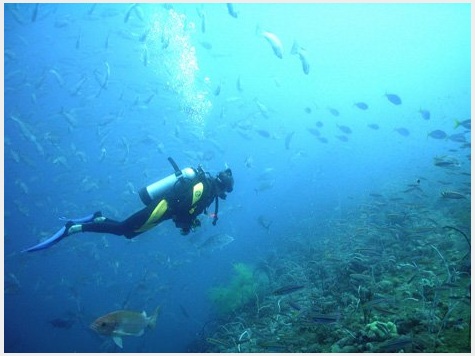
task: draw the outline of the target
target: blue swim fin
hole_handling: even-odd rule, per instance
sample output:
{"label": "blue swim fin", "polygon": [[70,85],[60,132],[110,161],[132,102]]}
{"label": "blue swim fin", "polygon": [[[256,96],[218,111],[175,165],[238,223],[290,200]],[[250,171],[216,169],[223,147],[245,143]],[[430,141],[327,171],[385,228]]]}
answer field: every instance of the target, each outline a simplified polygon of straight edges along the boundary
{"label": "blue swim fin", "polygon": [[45,249],[55,244],[67,236],[68,236],[68,231],[71,226],[75,224],[80,224],[84,223],[93,222],[95,218],[102,217],[102,213],[98,211],[85,217],[81,218],[73,218],[71,219],[63,217],[59,219],[68,221],[65,226],[64,226],[52,236],[36,245],[27,249],[26,249],[21,252],[31,252],[40,250]]}
{"label": "blue swim fin", "polygon": [[71,223],[64,226],[57,232],[52,236],[46,240],[45,240],[34,246],[24,250],[21,252],[31,252],[40,250],[45,249],[60,241],[62,239],[68,235],[67,233],[67,229],[73,224]]}

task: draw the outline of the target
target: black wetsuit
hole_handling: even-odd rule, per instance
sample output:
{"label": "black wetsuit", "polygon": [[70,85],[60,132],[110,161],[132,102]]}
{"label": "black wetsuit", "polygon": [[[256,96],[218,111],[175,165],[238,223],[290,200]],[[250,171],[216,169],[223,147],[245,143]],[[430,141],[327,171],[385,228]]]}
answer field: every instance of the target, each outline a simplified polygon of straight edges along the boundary
{"label": "black wetsuit", "polygon": [[[202,172],[193,180],[187,179],[179,180],[171,190],[164,196],[155,199],[143,209],[135,213],[126,219],[120,222],[107,218],[103,221],[86,223],[82,224],[82,232],[93,232],[108,233],[118,235],[123,235],[128,238],[132,238],[154,227],[164,220],[173,219],[177,228],[182,228],[182,233],[188,233],[195,224],[197,216],[205,211],[210,204],[216,199],[216,194],[215,179],[211,177],[208,173]],[[195,203],[193,204],[194,187],[202,182],[202,187],[199,198],[195,197]],[[160,210],[159,204],[166,204],[166,209],[163,214],[155,213]],[[157,218],[153,217],[157,214]]]}

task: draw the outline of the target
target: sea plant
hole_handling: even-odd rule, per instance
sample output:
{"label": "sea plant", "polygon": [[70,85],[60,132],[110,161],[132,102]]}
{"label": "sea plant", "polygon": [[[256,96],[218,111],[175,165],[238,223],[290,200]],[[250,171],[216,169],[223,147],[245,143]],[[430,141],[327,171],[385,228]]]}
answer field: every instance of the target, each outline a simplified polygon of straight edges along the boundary
{"label": "sea plant", "polygon": [[219,314],[228,314],[241,308],[249,302],[255,300],[255,295],[257,284],[253,276],[253,271],[252,267],[244,263],[235,263],[233,266],[233,274],[228,284],[217,286],[210,288],[208,295],[210,299],[215,305]]}

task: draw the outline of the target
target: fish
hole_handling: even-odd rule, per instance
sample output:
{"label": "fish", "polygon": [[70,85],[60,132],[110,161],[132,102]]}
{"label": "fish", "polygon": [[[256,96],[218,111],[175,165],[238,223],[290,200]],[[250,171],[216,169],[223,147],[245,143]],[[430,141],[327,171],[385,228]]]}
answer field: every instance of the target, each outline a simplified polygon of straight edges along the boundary
{"label": "fish", "polygon": [[406,137],[409,136],[410,133],[409,130],[403,127],[399,127],[401,128],[394,128],[396,129],[393,129],[401,135]]}
{"label": "fish", "polygon": [[317,121],[315,124],[316,126],[320,128],[323,127],[323,123],[321,121]]}
{"label": "fish", "polygon": [[307,58],[307,54],[306,50],[298,45],[297,41],[294,41],[291,51],[292,56],[293,55],[297,55],[299,56],[304,74],[308,75],[309,74],[310,66]]}
{"label": "fish", "polygon": [[271,137],[271,133],[269,131],[262,129],[256,129],[255,131],[261,136],[265,138],[269,138]]}
{"label": "fish", "polygon": [[307,128],[308,131],[313,135],[319,137],[321,134],[319,130],[315,128]]}
{"label": "fish", "polygon": [[388,94],[386,93],[385,95],[389,101],[395,105],[400,105],[402,102],[401,98],[398,95],[394,94]]}
{"label": "fish", "polygon": [[66,120],[70,126],[74,128],[78,126],[78,124],[77,120],[72,113],[72,110],[68,111],[65,110],[62,106],[59,114],[63,116]]}
{"label": "fish", "polygon": [[466,143],[466,138],[464,133],[459,133],[457,134],[453,134],[449,136],[448,135],[448,139],[454,142]]}
{"label": "fish", "polygon": [[421,109],[418,111],[424,120],[430,120],[430,115],[431,117],[430,111],[423,109]]}
{"label": "fish", "polygon": [[352,132],[352,131],[348,126],[340,125],[337,124],[337,126],[343,133],[347,134],[351,134]]}
{"label": "fish", "polygon": [[60,74],[54,69],[50,69],[48,72],[54,76],[60,87],[63,87],[64,85],[64,80]]}
{"label": "fish", "polygon": [[289,300],[288,303],[291,308],[297,311],[301,311],[302,309],[302,307],[297,303],[291,300]]}
{"label": "fish", "polygon": [[[149,34],[150,34],[151,30],[151,28],[147,28],[142,34],[139,38],[139,41],[143,43],[145,43]],[[109,31],[108,38],[110,33]]]}
{"label": "fish", "polygon": [[232,16],[233,18],[237,18],[238,17],[238,13],[235,11],[232,3],[227,3],[226,6],[227,6],[228,14]]}
{"label": "fish", "polygon": [[130,17],[132,10],[133,10],[139,5],[136,3],[134,4],[129,8],[124,17],[124,23],[127,23]]}
{"label": "fish", "polygon": [[39,6],[39,4],[35,4],[35,6],[33,10],[31,22],[35,22],[37,18]]}
{"label": "fish", "polygon": [[252,168],[253,164],[253,159],[252,155],[248,155],[246,158],[244,163],[247,168]]}
{"label": "fish", "polygon": [[286,353],[290,352],[288,350],[289,346],[278,342],[276,341],[268,340],[270,341],[258,339],[257,343],[255,344],[260,348],[265,349],[265,352],[280,353]]}
{"label": "fish", "polygon": [[348,140],[349,140],[347,136],[343,135],[334,136],[340,140],[340,141],[344,142],[348,142]]}
{"label": "fish", "polygon": [[261,34],[268,42],[271,46],[275,55],[282,60],[283,56],[283,46],[281,40],[274,33],[266,31],[263,31]]}
{"label": "fish", "polygon": [[447,133],[441,130],[437,129],[438,130],[430,131],[432,132],[428,133],[428,137],[431,137],[435,139],[443,139],[447,137]]}
{"label": "fish", "polygon": [[84,76],[75,84],[70,93],[73,97],[74,96],[78,94],[80,90],[88,79],[88,77],[86,76]]}
{"label": "fish", "polygon": [[295,132],[294,131],[290,132],[290,133],[286,135],[285,142],[285,146],[286,150],[289,150],[290,146],[290,143]]}
{"label": "fish", "polygon": [[382,295],[378,295],[371,297],[373,298],[363,303],[361,303],[361,307],[364,309],[370,309],[374,307],[376,305],[382,305],[380,304],[386,305],[390,305],[394,306],[396,302],[396,301],[395,297]]}
{"label": "fish", "polygon": [[288,285],[277,289],[272,292],[272,294],[276,296],[281,295],[286,295],[300,290],[304,288],[306,286],[302,285]]}
{"label": "fish", "polygon": [[441,157],[434,157],[434,165],[441,167],[453,168],[456,167],[456,168],[460,167],[460,162],[454,157],[447,156],[443,156]]}
{"label": "fish", "polygon": [[186,316],[184,317],[188,319],[190,318],[189,314],[185,308],[180,304],[179,303],[179,307],[183,315],[184,316]]}
{"label": "fish", "polygon": [[353,105],[362,110],[366,110],[368,109],[368,105],[366,103],[362,102],[358,102]]}
{"label": "fish", "polygon": [[263,227],[263,228],[267,230],[267,233],[270,233],[270,227],[273,221],[266,217],[262,215],[260,215],[257,220],[258,220],[259,225]]}
{"label": "fish", "polygon": [[442,198],[449,199],[466,199],[466,197],[464,194],[452,191],[442,191],[441,194]]}
{"label": "fish", "polygon": [[40,143],[38,141],[37,137],[33,134],[29,125],[24,122],[18,117],[11,113],[10,118],[18,124],[22,134],[26,140],[30,141],[31,143],[35,144],[38,151],[43,157],[44,155],[44,150]]}
{"label": "fish", "polygon": [[88,15],[92,15],[94,11],[97,4],[95,3],[96,4],[92,4],[88,11]]}
{"label": "fish", "polygon": [[15,294],[19,293],[21,287],[20,283],[18,279],[14,273],[9,273],[9,275],[5,276],[4,285],[4,294]]}
{"label": "fish", "polygon": [[206,341],[211,344],[219,346],[223,346],[227,348],[231,347],[232,346],[228,341],[223,339],[218,339],[209,337],[205,339],[207,340]]}
{"label": "fish", "polygon": [[321,324],[333,324],[338,322],[341,317],[341,313],[331,313],[327,314],[314,314],[310,316],[310,319],[315,322]]}
{"label": "fish", "polygon": [[258,178],[259,181],[265,181],[271,179],[275,176],[275,168],[271,167],[267,167],[269,168],[265,168],[260,174]]}
{"label": "fish", "polygon": [[71,318],[54,318],[56,319],[49,320],[49,324],[51,324],[53,328],[69,329],[72,327],[75,322],[75,319]]}
{"label": "fish", "polygon": [[469,130],[471,130],[471,119],[468,119],[461,122],[456,119],[455,118],[455,123],[454,128],[459,128],[457,127],[461,126]]}
{"label": "fish", "polygon": [[328,107],[329,112],[334,116],[339,116],[340,114],[338,110],[330,107]]}
{"label": "fish", "polygon": [[81,48],[80,47],[81,39],[81,31],[80,31],[76,40],[75,47],[77,49]]}
{"label": "fish", "polygon": [[98,70],[95,70],[94,72],[96,79],[100,85],[100,87],[98,92],[96,95],[97,98],[101,93],[103,89],[107,89],[109,81],[110,75],[110,67],[108,62],[107,61],[103,63],[105,64],[106,70],[103,78],[101,78],[101,76]]}
{"label": "fish", "polygon": [[402,335],[398,337],[384,342],[379,344],[375,347],[374,351],[387,353],[388,352],[399,352],[400,350],[412,345],[413,341],[411,337],[403,335]]}
{"label": "fish", "polygon": [[201,19],[201,32],[204,33],[206,32],[206,15],[202,9],[196,8],[198,15]]}
{"label": "fish", "polygon": [[328,143],[328,139],[324,137],[317,137],[318,140],[323,143]]}
{"label": "fish", "polygon": [[411,192],[416,190],[422,192],[424,191],[419,187],[417,186],[412,186],[414,187],[411,187],[401,192],[406,193]]}
{"label": "fish", "polygon": [[269,111],[267,107],[262,103],[259,101],[257,97],[254,100],[260,112],[265,118],[269,118]]}
{"label": "fish", "polygon": [[253,190],[256,192],[257,195],[260,192],[270,189],[274,186],[275,180],[276,179],[268,179],[270,180],[265,180],[260,183],[258,187]]}
{"label": "fish", "polygon": [[120,310],[112,312],[98,318],[89,325],[91,329],[101,335],[110,336],[118,347],[123,348],[122,336],[134,336],[138,337],[143,335],[146,329],[150,328],[151,329],[155,328],[157,318],[160,312],[160,307],[159,305],[151,316],[147,316],[144,310],[142,313],[128,310]]}
{"label": "fish", "polygon": [[212,45],[210,42],[205,41],[201,41],[199,42],[202,47],[208,50],[211,50],[213,46]]}
{"label": "fish", "polygon": [[230,235],[223,233],[219,233],[213,235],[209,237],[197,246],[197,247],[199,251],[203,251],[212,252],[218,249],[221,249],[234,241],[234,237]]}
{"label": "fish", "polygon": [[378,130],[379,129],[379,125],[378,124],[374,124],[375,123],[371,124],[368,124],[367,126],[372,129],[374,130]]}
{"label": "fish", "polygon": [[143,48],[142,55],[142,62],[145,67],[148,66],[148,49],[146,46]]}
{"label": "fish", "polygon": [[236,81],[236,89],[240,92],[242,92],[243,88],[242,89],[241,78],[239,75]]}

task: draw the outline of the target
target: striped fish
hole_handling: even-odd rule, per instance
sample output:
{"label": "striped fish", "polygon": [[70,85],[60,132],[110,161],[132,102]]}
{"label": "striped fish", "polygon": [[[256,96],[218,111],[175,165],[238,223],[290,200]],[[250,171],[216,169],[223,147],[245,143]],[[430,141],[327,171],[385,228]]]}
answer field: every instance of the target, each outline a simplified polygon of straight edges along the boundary
{"label": "striped fish", "polygon": [[331,313],[329,314],[314,314],[311,316],[311,320],[319,324],[332,324],[337,323],[340,319],[342,314],[338,313]]}
{"label": "striped fish", "polygon": [[272,292],[273,295],[284,295],[289,294],[295,292],[304,288],[304,286],[302,285],[288,285],[277,289]]}
{"label": "striped fish", "polygon": [[443,191],[445,192],[441,192],[441,194],[442,198],[449,199],[466,199],[465,195],[464,194],[452,191]]}

